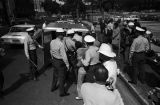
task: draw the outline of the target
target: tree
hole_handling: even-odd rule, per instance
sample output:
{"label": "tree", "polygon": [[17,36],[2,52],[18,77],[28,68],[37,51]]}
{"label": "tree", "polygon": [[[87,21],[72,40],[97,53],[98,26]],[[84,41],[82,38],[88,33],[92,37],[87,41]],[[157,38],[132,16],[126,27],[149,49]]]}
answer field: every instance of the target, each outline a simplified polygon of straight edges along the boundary
{"label": "tree", "polygon": [[49,14],[47,15],[57,14],[59,12],[60,6],[57,2],[50,0],[46,0],[42,3],[42,7],[44,7],[44,10]]}
{"label": "tree", "polygon": [[29,18],[35,15],[34,6],[34,4],[32,0],[15,0],[15,13],[17,17],[28,17]]}

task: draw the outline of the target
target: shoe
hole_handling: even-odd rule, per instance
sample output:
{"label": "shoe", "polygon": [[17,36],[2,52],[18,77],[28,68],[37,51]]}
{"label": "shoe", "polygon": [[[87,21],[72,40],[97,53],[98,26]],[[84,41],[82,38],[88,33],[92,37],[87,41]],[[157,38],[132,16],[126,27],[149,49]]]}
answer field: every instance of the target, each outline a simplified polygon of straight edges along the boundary
{"label": "shoe", "polygon": [[56,88],[51,88],[51,92],[53,92],[58,89],[58,86],[54,87]]}
{"label": "shoe", "polygon": [[77,96],[77,97],[74,98],[77,100],[82,100],[82,98],[81,98]]}
{"label": "shoe", "polygon": [[69,93],[64,93],[59,95],[61,96],[59,97],[62,97],[70,95]]}
{"label": "shoe", "polygon": [[137,83],[132,81],[128,81],[129,83],[134,84],[136,85]]}

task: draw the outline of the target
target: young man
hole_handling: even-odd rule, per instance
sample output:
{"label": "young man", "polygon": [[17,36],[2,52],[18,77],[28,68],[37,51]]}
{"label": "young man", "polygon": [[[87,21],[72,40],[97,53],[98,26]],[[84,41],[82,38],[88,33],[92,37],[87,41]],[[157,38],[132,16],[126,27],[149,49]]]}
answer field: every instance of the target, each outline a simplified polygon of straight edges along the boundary
{"label": "young man", "polygon": [[[59,93],[60,97],[67,96],[70,94],[68,93],[67,93],[64,86],[66,81],[65,82],[66,78],[66,74],[68,69],[69,71],[69,63],[67,57],[66,50],[65,52],[65,47],[63,42],[64,34],[64,30],[62,29],[57,29],[56,34],[56,36],[57,38],[51,41],[50,46],[50,53],[52,58],[52,62],[54,69],[53,74],[53,78],[51,90],[52,92],[57,89],[58,85],[59,85]],[[57,84],[58,82],[59,84]]]}
{"label": "young man", "polygon": [[81,91],[82,96],[84,104],[85,105],[124,105],[123,101],[118,90],[116,89],[111,90],[106,86],[110,85],[106,83],[106,81],[108,78],[108,71],[102,64],[98,64],[94,69],[94,77],[96,82],[94,83],[86,83],[82,84]]}

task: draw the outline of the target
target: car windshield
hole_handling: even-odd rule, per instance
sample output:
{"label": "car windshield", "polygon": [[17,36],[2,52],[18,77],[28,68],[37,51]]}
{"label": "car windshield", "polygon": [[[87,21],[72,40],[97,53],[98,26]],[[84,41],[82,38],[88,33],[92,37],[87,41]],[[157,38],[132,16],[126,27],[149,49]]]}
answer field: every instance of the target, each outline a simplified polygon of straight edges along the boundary
{"label": "car windshield", "polygon": [[27,27],[11,27],[10,32],[25,32],[27,28],[28,30],[28,27]]}

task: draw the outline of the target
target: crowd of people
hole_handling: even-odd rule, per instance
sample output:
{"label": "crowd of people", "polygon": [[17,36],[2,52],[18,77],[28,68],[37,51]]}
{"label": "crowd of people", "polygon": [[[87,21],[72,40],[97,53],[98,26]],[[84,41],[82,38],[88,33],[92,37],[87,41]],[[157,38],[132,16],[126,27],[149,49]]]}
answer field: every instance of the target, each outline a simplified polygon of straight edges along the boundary
{"label": "crowd of people", "polygon": [[[141,78],[139,78],[142,83],[144,82],[144,70],[142,65],[145,63],[145,54],[150,48],[150,44],[149,44],[151,36],[151,32],[146,29],[145,27],[141,27],[137,20],[136,22],[127,21],[122,23],[121,21],[114,22],[112,18],[107,24],[105,23],[101,26],[102,23],[100,23],[101,32],[104,36],[102,43],[98,40],[97,35],[93,29],[90,33],[83,34],[82,32],[74,32],[71,28],[65,32],[64,29],[60,28],[56,30],[56,38],[50,42],[50,54],[52,59],[53,73],[53,78],[51,88],[52,92],[59,88],[59,96],[61,97],[68,96],[69,94],[66,88],[67,81],[70,79],[77,84],[77,97],[74,98],[78,100],[83,99],[85,105],[101,103],[102,105],[104,104],[123,105],[123,101],[116,87],[117,77],[119,73],[119,69],[117,63],[117,57],[122,53],[124,60],[126,64],[133,65],[133,73],[130,83],[137,84],[139,74]],[[33,79],[37,79],[35,74],[36,72],[35,66],[32,65],[37,63],[35,59],[36,59],[33,51],[33,58],[30,55],[31,51],[29,49],[29,52],[25,51],[27,58],[32,58],[30,62],[31,68],[31,72]],[[36,44],[31,42],[35,41],[28,38],[29,44],[26,48],[35,50],[37,46],[42,47]],[[30,35],[33,29],[27,29],[28,32]],[[111,98],[107,100],[107,96],[113,96]],[[96,94],[99,94],[99,98],[95,97]]]}
{"label": "crowd of people", "polygon": [[[96,37],[95,33],[88,33],[84,35],[83,36],[81,32],[75,32],[71,29],[66,32],[66,35],[63,29],[58,29],[56,32],[57,37],[51,41],[50,46],[50,51],[52,59],[53,69],[54,73],[53,74],[53,80],[51,90],[52,91],[56,90],[58,86],[59,88],[59,94],[61,97],[66,96],[70,95],[69,94],[65,88],[65,84],[68,76],[67,71],[71,71],[69,72],[72,73],[72,80],[76,80],[73,82],[77,82],[77,90],[78,96],[74,98],[78,99],[76,100],[83,99],[85,105],[89,105],[93,102],[89,99],[92,97],[95,97],[95,96],[99,90],[100,94],[99,92],[100,97],[97,101],[96,98],[91,99],[96,103],[93,104],[100,102],[105,105],[105,104],[122,105],[123,103],[122,99],[116,87],[116,82],[118,73],[117,64],[115,60],[116,54],[113,52],[111,44],[104,43],[100,44],[100,43],[96,38]],[[107,97],[102,98],[103,96],[111,96],[109,95],[113,96],[111,99],[105,100]],[[103,93],[101,97],[100,93]]]}
{"label": "crowd of people", "polygon": [[[92,32],[84,34],[81,32],[75,32],[74,30],[70,29],[65,32],[61,27],[56,30],[56,38],[50,42],[50,54],[52,59],[53,73],[53,78],[51,88],[52,93],[59,88],[59,96],[61,97],[68,96],[69,94],[65,86],[66,86],[67,80],[70,79],[77,84],[77,97],[74,98],[78,100],[83,99],[84,105],[99,105],[97,104],[106,105],[122,105],[124,104],[120,94],[116,86],[117,78],[118,73],[119,75],[119,68],[117,64],[117,56],[118,58],[121,52],[122,56],[123,54],[124,62],[129,65],[133,65],[133,73],[130,83],[137,84],[138,76],[141,82],[144,83],[145,73],[142,65],[145,63],[145,53],[150,50],[150,41],[152,34],[146,27],[142,27],[137,20],[133,22],[129,21],[122,22],[120,21],[115,22],[111,18],[106,24],[104,20],[100,23],[101,35],[102,33],[104,37],[102,42],[98,40],[98,33],[97,35],[93,29]],[[37,81],[37,62],[36,47],[44,48],[36,42],[32,36],[34,35],[34,28],[30,28],[26,30],[28,32],[28,36],[25,41],[24,46],[26,56],[29,61],[30,67],[30,78]]]}

